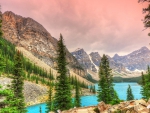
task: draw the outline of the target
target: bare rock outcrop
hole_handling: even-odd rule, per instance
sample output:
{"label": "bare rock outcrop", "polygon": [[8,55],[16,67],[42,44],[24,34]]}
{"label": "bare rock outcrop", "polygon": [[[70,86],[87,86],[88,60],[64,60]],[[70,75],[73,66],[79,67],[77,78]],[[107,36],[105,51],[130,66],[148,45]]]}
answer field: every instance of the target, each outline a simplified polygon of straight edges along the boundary
{"label": "bare rock outcrop", "polygon": [[68,110],[60,112],[62,113],[97,113],[93,110],[97,107],[95,106],[88,106],[90,107],[85,107],[75,108]]}
{"label": "bare rock outcrop", "polygon": [[101,102],[98,104],[98,108],[100,112],[101,113],[148,113],[149,111],[147,108],[148,104],[145,100],[141,99],[142,100],[135,100],[122,102],[119,104],[111,106],[107,105],[103,102]]}
{"label": "bare rock outcrop", "polygon": [[62,111],[62,113],[99,113],[97,112],[102,113],[149,113],[149,109],[147,109],[147,106],[150,105],[150,99],[147,103],[145,100],[141,99],[142,100],[134,100],[122,102],[120,104],[114,105],[109,105],[104,103],[103,101],[99,102],[100,103],[96,106],[81,107],[77,108],[69,109],[71,110]]}
{"label": "bare rock outcrop", "polygon": [[[56,39],[53,37],[51,35],[43,26],[31,18],[27,18],[17,15],[10,11],[6,11],[8,12],[3,13],[2,18],[3,19],[2,23],[3,37],[9,41],[17,46],[19,46],[24,48],[29,51],[35,56],[53,68],[55,68],[56,60],[55,60],[57,53],[56,54],[57,46],[57,39]],[[77,74],[85,77],[86,73],[83,68],[82,68],[78,62],[66,48],[66,55],[67,61],[69,64],[68,69],[73,71]]]}
{"label": "bare rock outcrop", "polygon": [[[37,84],[27,81],[25,81],[24,84],[24,89],[23,91],[25,99],[25,102],[27,106],[36,104],[44,102],[48,99],[47,98],[48,87],[41,85]],[[4,77],[0,77],[0,85],[4,86],[3,87],[3,89],[8,87],[7,86],[11,84],[11,79],[9,78]]]}
{"label": "bare rock outcrop", "polygon": [[99,101],[98,108],[99,112],[100,110],[100,113],[106,111],[110,106],[106,104],[102,101],[100,103]]}

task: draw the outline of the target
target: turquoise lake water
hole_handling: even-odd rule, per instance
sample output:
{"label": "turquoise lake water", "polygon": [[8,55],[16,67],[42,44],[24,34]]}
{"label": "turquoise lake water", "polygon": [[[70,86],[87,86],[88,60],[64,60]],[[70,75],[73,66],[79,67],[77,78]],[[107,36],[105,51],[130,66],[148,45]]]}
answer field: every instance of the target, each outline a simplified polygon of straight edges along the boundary
{"label": "turquoise lake water", "polygon": [[[126,100],[126,91],[128,87],[128,85],[130,85],[132,89],[132,92],[134,96],[134,99],[141,99],[141,95],[140,92],[141,86],[136,83],[114,83],[114,88],[117,92],[118,95],[121,100]],[[81,98],[81,102],[82,106],[89,106],[96,105],[98,104],[96,95],[91,95],[89,96],[82,96]],[[41,105],[42,111],[42,113],[45,113],[46,108],[45,110],[46,104],[44,103],[42,104],[35,105],[33,106],[27,107],[28,113],[39,113],[39,108]],[[98,86],[99,85],[95,84],[97,90],[98,87]]]}

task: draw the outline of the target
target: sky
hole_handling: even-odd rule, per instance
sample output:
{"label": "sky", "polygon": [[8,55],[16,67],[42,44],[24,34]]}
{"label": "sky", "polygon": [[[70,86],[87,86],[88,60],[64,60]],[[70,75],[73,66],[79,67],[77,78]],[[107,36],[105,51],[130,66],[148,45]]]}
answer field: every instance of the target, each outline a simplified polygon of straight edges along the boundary
{"label": "sky", "polygon": [[44,26],[51,35],[57,39],[59,39],[60,33],[62,34],[65,41],[65,45],[66,45],[70,52],[72,52],[78,48],[83,48],[87,53],[94,52],[99,52],[100,55],[105,54],[112,56],[116,53],[120,55],[125,55],[144,46],[150,48],[149,41],[150,43],[150,38],[148,35],[149,29],[143,30],[145,29],[142,20],[144,18],[144,14],[142,12],[142,8],[146,7],[148,3],[138,3],[138,0],[1,0],[0,2],[2,9],[1,7],[2,12],[9,11],[13,12],[24,17],[30,17],[32,18]]}

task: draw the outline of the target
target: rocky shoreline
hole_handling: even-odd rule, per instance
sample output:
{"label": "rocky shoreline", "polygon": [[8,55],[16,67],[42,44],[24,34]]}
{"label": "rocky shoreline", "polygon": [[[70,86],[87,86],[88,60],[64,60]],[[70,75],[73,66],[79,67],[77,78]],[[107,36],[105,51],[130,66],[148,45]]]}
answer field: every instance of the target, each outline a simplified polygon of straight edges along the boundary
{"label": "rocky shoreline", "polygon": [[[149,108],[148,110],[147,106],[150,105],[150,99],[147,103],[145,100],[141,99],[142,100],[135,100],[120,102],[120,104],[114,105],[105,104],[103,101],[99,102],[100,103],[96,106],[81,107],[77,108],[73,108],[69,110],[62,111],[61,113],[149,113]],[[53,113],[55,112],[51,112],[49,113]]]}
{"label": "rocky shoreline", "polygon": [[[48,98],[48,93],[47,95],[48,89],[48,87],[46,86],[42,86],[44,85],[37,84],[27,81],[25,81],[24,84],[24,89],[23,91],[25,99],[26,106],[29,106],[39,104],[45,102]],[[0,85],[4,86],[3,87],[3,88],[7,88],[9,84],[10,86],[11,82],[11,79],[6,77],[0,77]]]}
{"label": "rocky shoreline", "polygon": [[[30,106],[42,103],[45,103],[47,101],[48,97],[48,87],[40,84],[33,83],[29,81],[25,81],[24,83],[24,87],[23,94],[24,92],[25,102],[27,107]],[[0,77],[0,85],[4,86],[3,87],[3,88],[7,88],[9,84],[10,86],[11,82],[11,79],[6,77]],[[87,89],[83,89],[82,87],[81,95],[84,96],[89,95],[93,95],[93,93],[89,91],[91,90]],[[72,90],[72,95],[74,98],[75,91],[76,90]]]}

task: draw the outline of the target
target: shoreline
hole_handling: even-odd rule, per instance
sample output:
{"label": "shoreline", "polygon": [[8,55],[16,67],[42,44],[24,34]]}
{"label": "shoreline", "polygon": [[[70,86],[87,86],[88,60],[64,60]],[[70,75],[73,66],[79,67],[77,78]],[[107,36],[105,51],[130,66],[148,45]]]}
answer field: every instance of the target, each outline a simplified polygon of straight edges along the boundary
{"label": "shoreline", "polygon": [[[27,102],[26,104],[26,108],[32,106],[38,105],[39,104],[46,103],[47,99],[48,99],[48,95],[44,95],[46,96],[41,96],[45,98],[45,101],[39,100],[37,100],[36,102],[30,101],[32,102]],[[84,96],[89,96],[96,95],[96,92],[95,94],[91,93],[92,94],[88,93],[89,94],[85,93],[87,94],[82,94],[81,97]],[[71,97],[74,98],[74,96]],[[88,88],[87,90],[89,90]]]}

